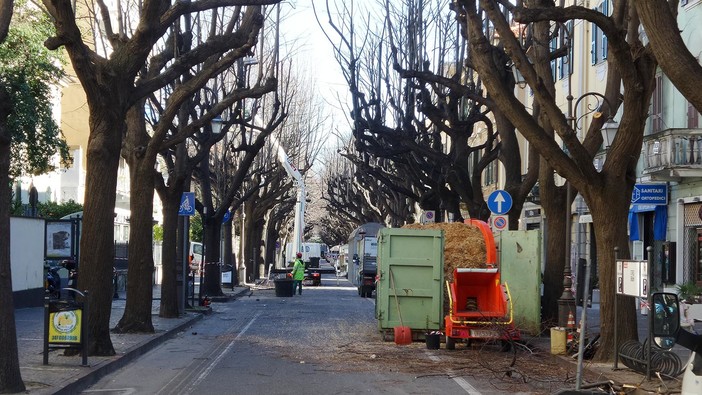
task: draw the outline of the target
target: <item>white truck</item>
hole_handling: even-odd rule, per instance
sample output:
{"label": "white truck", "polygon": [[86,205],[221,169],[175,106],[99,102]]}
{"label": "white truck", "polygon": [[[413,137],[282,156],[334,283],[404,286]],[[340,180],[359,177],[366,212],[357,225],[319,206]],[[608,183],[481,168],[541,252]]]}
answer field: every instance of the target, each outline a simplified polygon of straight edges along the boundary
{"label": "white truck", "polygon": [[348,241],[348,253],[347,257],[348,267],[348,278],[357,289],[360,296],[364,297],[371,297],[376,285],[375,280],[377,272],[377,234],[380,229],[386,227],[382,224],[378,223],[367,223],[353,230]]}
{"label": "white truck", "polygon": [[[302,260],[303,260],[308,268],[318,268],[320,260],[323,256],[326,250],[326,245],[322,243],[313,243],[301,243]],[[295,260],[296,251],[292,243],[287,243],[286,245],[285,260],[289,263]]]}

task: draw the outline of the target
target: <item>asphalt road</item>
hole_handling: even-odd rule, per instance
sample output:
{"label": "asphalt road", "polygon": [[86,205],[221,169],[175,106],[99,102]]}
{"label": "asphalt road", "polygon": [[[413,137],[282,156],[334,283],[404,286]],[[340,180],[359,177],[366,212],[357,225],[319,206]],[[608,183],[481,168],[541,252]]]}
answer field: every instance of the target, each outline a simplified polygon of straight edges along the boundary
{"label": "asphalt road", "polygon": [[489,375],[479,374],[475,371],[456,375],[457,362],[445,362],[462,351],[427,350],[425,344],[416,342],[408,346],[399,346],[391,342],[383,342],[374,317],[374,299],[362,299],[346,279],[337,280],[333,275],[323,275],[322,287],[304,287],[302,296],[276,297],[273,289],[256,289],[232,302],[213,305],[214,313],[114,374],[107,376],[83,393],[118,394],[350,394],[366,393],[393,394],[480,394],[532,392],[505,386],[497,388]]}

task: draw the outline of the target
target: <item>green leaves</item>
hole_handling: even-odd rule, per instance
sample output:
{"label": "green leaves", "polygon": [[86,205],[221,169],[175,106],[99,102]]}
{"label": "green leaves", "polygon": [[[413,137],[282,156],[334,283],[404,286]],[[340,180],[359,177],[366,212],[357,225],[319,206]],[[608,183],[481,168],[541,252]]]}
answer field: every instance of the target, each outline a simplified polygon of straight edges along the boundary
{"label": "green leaves", "polygon": [[71,199],[66,202],[58,203],[49,201],[44,203],[40,202],[38,204],[38,209],[41,217],[45,218],[54,219],[60,219],[65,216],[79,212],[83,211],[83,206]]}
{"label": "green leaves", "polygon": [[10,176],[14,177],[26,174],[42,174],[56,169],[60,164],[69,165],[72,161],[67,144],[54,117],[54,104],[60,100],[55,89],[65,75],[60,67],[61,63],[58,52],[51,52],[43,46],[43,41],[52,27],[41,13],[18,4],[18,8],[12,22],[7,39],[0,47],[0,83],[10,97],[11,111],[6,125],[11,141],[11,161]]}

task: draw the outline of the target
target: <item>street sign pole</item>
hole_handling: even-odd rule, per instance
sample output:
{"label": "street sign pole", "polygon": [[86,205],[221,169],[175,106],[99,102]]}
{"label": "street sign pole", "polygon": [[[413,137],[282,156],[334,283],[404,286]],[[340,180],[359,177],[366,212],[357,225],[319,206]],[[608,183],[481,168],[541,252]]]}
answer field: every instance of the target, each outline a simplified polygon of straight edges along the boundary
{"label": "street sign pole", "polygon": [[[183,241],[182,252],[182,261],[180,271],[180,275],[177,274],[177,284],[180,288],[177,290],[179,295],[178,299],[179,305],[179,314],[185,314],[185,309],[187,305],[187,296],[189,288],[188,276],[189,272],[188,252],[189,242],[189,217],[195,214],[195,198],[193,192],[183,192],[178,214],[183,217],[183,226],[182,237]],[[194,277],[193,279],[193,288],[194,286]]]}
{"label": "street sign pole", "polygon": [[183,216],[183,244],[182,249],[181,272],[181,288],[179,304],[179,312],[181,315],[185,314],[185,310],[187,303],[187,296],[189,288],[188,273],[189,275],[188,258],[189,239],[188,235],[189,231],[189,216]]}

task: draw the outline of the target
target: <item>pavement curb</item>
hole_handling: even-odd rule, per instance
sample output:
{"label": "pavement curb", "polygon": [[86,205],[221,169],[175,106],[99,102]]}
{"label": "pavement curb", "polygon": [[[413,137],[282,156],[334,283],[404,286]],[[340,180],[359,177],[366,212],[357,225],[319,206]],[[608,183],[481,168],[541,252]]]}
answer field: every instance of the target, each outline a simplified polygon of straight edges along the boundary
{"label": "pavement curb", "polygon": [[[69,383],[52,393],[56,395],[69,395],[79,393],[97,382],[103,377],[120,369],[139,357],[180,333],[187,327],[202,319],[208,313],[203,311],[201,312],[195,312],[191,318],[170,329],[163,331],[162,333],[158,332],[150,339],[140,344],[134,346],[121,355],[115,356],[113,360],[107,362]],[[223,302],[229,302],[251,290],[248,286],[234,293],[221,297]]]}
{"label": "pavement curb", "polygon": [[197,314],[190,319],[169,330],[164,331],[164,333],[156,336],[143,343],[133,347],[120,356],[118,356],[113,360],[91,371],[60,389],[54,392],[55,395],[67,395],[79,393],[97,382],[103,377],[120,369],[132,361],[183,331],[187,327],[203,318],[205,314]]}

